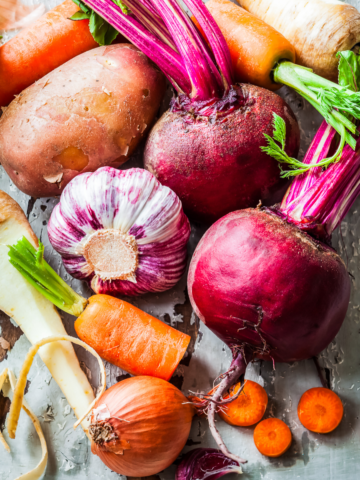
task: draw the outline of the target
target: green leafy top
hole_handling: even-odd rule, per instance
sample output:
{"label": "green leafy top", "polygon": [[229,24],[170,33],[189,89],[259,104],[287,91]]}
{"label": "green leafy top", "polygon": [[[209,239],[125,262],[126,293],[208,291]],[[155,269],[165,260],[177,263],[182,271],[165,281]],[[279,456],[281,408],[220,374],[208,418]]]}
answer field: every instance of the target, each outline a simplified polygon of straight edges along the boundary
{"label": "green leafy top", "polygon": [[[80,10],[70,17],[71,20],[78,21],[86,19],[89,19],[89,29],[95,41],[100,45],[110,45],[114,41],[117,36],[119,32],[106,21],[99,15],[80,0],[73,0],[74,3],[79,6]],[[111,0],[118,6],[119,6],[124,14],[128,15],[130,11],[126,5],[120,0]]]}
{"label": "green leafy top", "polygon": [[9,247],[9,261],[29,283],[41,293],[46,298],[59,308],[72,315],[79,316],[85,308],[88,302],[86,299],[79,295],[70,287],[62,279],[50,266],[44,259],[44,246],[39,240],[39,248],[36,250],[30,242],[24,237],[15,244]]}
{"label": "green leafy top", "polygon": [[[334,127],[340,135],[339,147],[334,155],[317,163],[307,164],[288,156],[285,151],[286,125],[283,119],[274,113],[273,125],[274,129],[272,139],[269,135],[264,134],[268,145],[260,149],[281,163],[287,165],[291,170],[285,170],[280,166],[282,178],[286,178],[299,175],[315,167],[327,167],[332,163],[339,160],[345,143],[348,143],[355,151],[356,141],[346,129],[355,135],[359,135],[355,125],[352,121],[353,117],[360,120],[360,57],[350,50],[337,53],[339,60],[339,85],[324,88],[329,81],[321,79],[318,84],[310,87],[312,93],[316,95],[318,105],[314,105],[314,99],[303,95],[314,106],[321,112],[328,124]],[[309,70],[298,66],[296,71],[305,78]],[[345,113],[340,114],[339,110]]]}
{"label": "green leafy top", "polygon": [[[281,177],[285,178],[303,173],[304,173],[309,166],[296,159],[289,156],[285,153],[286,130],[286,124],[282,117],[273,112],[273,125],[274,129],[272,138],[268,134],[264,134],[268,145],[260,147],[262,151],[268,154],[280,163],[279,167],[281,171]],[[290,170],[282,170],[281,164],[285,164],[292,168]]]}
{"label": "green leafy top", "polygon": [[354,92],[358,92],[358,87],[360,84],[360,57],[352,51],[337,52],[337,58],[339,58],[339,85],[346,87]]}
{"label": "green leafy top", "polygon": [[[273,125],[274,129],[272,137],[264,133],[268,145],[260,147],[262,151],[268,154],[280,163],[281,176],[283,178],[287,178],[299,175],[304,173],[310,169],[316,167],[326,167],[338,159],[345,143],[345,139],[342,139],[336,153],[332,157],[324,159],[316,164],[306,164],[292,157],[288,156],[285,151],[286,131],[286,124],[282,117],[273,112]],[[283,170],[281,164],[286,164],[291,170]]]}

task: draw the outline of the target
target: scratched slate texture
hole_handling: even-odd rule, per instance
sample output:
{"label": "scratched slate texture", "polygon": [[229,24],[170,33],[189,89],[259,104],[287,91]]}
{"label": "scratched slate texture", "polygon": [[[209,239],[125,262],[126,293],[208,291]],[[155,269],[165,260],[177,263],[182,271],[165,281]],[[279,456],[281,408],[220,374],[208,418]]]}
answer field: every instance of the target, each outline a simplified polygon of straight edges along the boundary
{"label": "scratched slate texture", "polygon": [[[246,376],[262,384],[269,395],[269,404],[266,415],[281,418],[290,426],[294,440],[289,451],[279,459],[267,459],[258,453],[253,443],[253,427],[245,428],[232,427],[219,420],[218,427],[230,450],[248,459],[243,475],[244,479],[289,480],[298,479],[317,480],[320,474],[323,479],[352,480],[360,478],[359,450],[360,446],[360,371],[360,226],[359,216],[360,204],[359,198],[333,238],[333,245],[342,256],[352,276],[352,293],[347,317],[337,337],[321,355],[319,360],[330,387],[340,395],[345,407],[344,419],[336,432],[323,436],[306,431],[298,421],[296,409],[300,396],[306,389],[321,385],[314,364],[311,360],[292,364],[277,364],[275,370],[269,362],[257,362],[249,367]],[[91,453],[89,443],[80,429],[74,431],[72,427],[76,418],[41,360],[37,357],[29,375],[27,400],[40,419],[49,449],[49,462],[44,478],[48,480],[125,479],[109,470]],[[186,291],[186,275],[175,288],[165,293],[127,300],[164,321],[192,335],[192,341],[188,352],[171,381],[185,392],[210,390],[214,379],[228,368],[231,358],[229,349],[193,315]],[[65,272],[58,254],[52,249],[47,236],[47,224],[52,210],[58,199],[33,199],[22,193],[12,183],[0,166],[0,188],[17,200],[26,213],[34,231],[46,246],[46,257],[49,262],[73,288],[83,295],[91,295],[87,285],[73,279]],[[40,457],[40,445],[33,426],[22,412],[16,440],[9,441],[12,451],[10,455],[0,447],[0,480],[12,480],[36,465]],[[10,342],[12,349],[7,352],[0,347],[0,371],[6,367],[12,368],[17,375],[30,344],[8,317],[0,313],[0,334]],[[309,104],[289,89],[284,88],[279,92],[290,104],[300,123],[302,140],[301,155],[305,152],[322,120]],[[206,420],[195,418],[185,452],[197,447],[216,447],[207,427]],[[98,368],[92,357],[81,349],[76,347],[80,361],[95,389],[98,385],[99,377]],[[107,363],[107,382],[109,386],[126,377],[126,373]],[[206,228],[200,225],[193,225],[189,248],[189,258]],[[0,395],[0,426],[4,424],[10,400]],[[169,480],[174,478],[176,464],[165,471],[147,480]],[[129,168],[142,165],[142,147],[123,168]],[[72,316],[62,314],[68,334],[75,335]],[[47,9],[61,2],[56,0],[46,0]],[[360,8],[360,0],[351,0],[351,4]],[[229,475],[228,480],[234,480],[236,475]]]}

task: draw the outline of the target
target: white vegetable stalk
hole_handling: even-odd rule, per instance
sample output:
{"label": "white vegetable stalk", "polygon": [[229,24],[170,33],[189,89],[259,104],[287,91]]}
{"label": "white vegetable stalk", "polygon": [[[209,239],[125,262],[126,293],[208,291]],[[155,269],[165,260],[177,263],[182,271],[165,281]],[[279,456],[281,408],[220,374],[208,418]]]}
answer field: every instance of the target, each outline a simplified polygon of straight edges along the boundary
{"label": "white vegetable stalk", "polygon": [[181,202],[175,193],[167,187],[162,186],[150,172],[137,168],[121,171],[108,167],[103,167],[92,173],[85,173],[74,178],[67,186],[63,192],[59,203],[54,209],[48,225],[48,235],[53,247],[62,255],[65,268],[73,277],[86,280],[91,284],[91,288],[98,294],[114,294],[137,295],[148,292],[159,292],[172,288],[179,280],[185,271],[187,255],[187,243],[190,233],[190,224],[182,209]]}
{"label": "white vegetable stalk", "polygon": [[[47,337],[58,335],[67,335],[60,317],[52,303],[43,297],[11,264],[8,255],[8,245],[14,245],[25,236],[36,249],[38,245],[37,239],[19,205],[6,194],[0,190],[0,309],[10,316],[20,327],[30,342],[34,344]],[[40,349],[39,354],[70,404],[77,418],[81,418],[94,400],[94,395],[90,384],[85,374],[80,367],[78,359],[70,342],[55,342],[44,346]],[[86,434],[88,434],[88,421],[84,420],[82,425]]]}

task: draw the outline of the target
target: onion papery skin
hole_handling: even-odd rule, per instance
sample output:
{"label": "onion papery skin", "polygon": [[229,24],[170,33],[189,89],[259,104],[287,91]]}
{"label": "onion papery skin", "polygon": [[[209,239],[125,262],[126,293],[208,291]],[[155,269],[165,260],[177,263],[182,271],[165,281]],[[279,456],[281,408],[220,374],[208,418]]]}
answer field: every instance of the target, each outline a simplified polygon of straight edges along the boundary
{"label": "onion papery skin", "polygon": [[279,163],[259,149],[266,144],[264,134],[272,135],[273,112],[285,119],[287,132],[286,151],[291,156],[296,157],[299,149],[300,135],[299,129],[295,116],[284,100],[273,92],[255,86],[242,84],[233,88],[240,100],[238,108],[232,109],[226,115],[223,110],[220,115],[200,116],[176,109],[170,110],[163,115],[150,132],[144,154],[144,166],[157,177],[160,182],[173,190],[181,200],[186,214],[194,220],[207,223],[216,221],[225,214],[238,209],[256,206],[260,200],[266,205],[271,205],[281,200],[288,182],[280,178]]}
{"label": "onion papery skin", "polygon": [[98,401],[95,408],[105,403],[112,417],[123,419],[122,422],[111,418],[111,422],[116,422],[118,435],[121,440],[128,440],[131,449],[124,450],[122,455],[108,452],[92,442],[92,452],[100,457],[106,466],[117,473],[128,476],[139,477],[154,475],[171,465],[181,452],[189,436],[194,410],[184,395],[173,385],[161,379],[144,376],[130,378],[120,382],[107,390]]}
{"label": "onion papery skin", "polygon": [[191,303],[196,313],[209,328],[231,347],[250,348],[256,357],[283,362],[302,360],[319,354],[335,337],[345,317],[350,298],[350,279],[344,263],[334,250],[311,237],[271,212],[258,209],[249,209],[228,214],[210,227],[198,245],[191,262],[188,277],[188,286]]}
{"label": "onion papery skin", "polygon": [[[123,171],[104,166],[93,173],[86,173],[78,176],[68,184],[61,196],[59,204],[54,208],[48,226],[48,233],[51,244],[62,257],[65,268],[73,277],[88,281],[95,293],[110,294],[138,295],[148,292],[160,292],[172,288],[182,276],[186,268],[187,252],[187,243],[190,233],[190,224],[183,211],[181,203],[176,194],[168,188],[161,185],[152,174],[142,169],[135,168]],[[134,240],[137,246],[138,262],[133,280],[121,279],[105,279],[96,273],[84,255],[84,246],[92,234],[107,229],[120,232]]]}

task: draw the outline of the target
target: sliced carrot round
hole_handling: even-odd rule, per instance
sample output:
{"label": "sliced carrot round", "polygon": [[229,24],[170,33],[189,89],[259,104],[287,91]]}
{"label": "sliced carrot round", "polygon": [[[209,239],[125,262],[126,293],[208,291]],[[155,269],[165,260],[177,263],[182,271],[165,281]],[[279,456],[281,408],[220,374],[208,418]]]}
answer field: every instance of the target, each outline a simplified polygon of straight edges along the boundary
{"label": "sliced carrot round", "polygon": [[[237,426],[250,426],[259,422],[263,417],[267,407],[268,401],[268,397],[264,388],[257,383],[250,380],[246,380],[243,390],[239,396],[234,401],[223,407],[223,410],[219,412],[219,415],[226,423]],[[230,394],[231,397],[237,393],[241,385],[239,382]],[[223,398],[230,398],[228,396]]]}
{"label": "sliced carrot round", "polygon": [[260,422],[256,427],[254,431],[254,442],[259,452],[268,457],[278,457],[287,451],[291,444],[292,436],[290,429],[282,420],[275,418],[270,418]]}
{"label": "sliced carrot round", "polygon": [[302,396],[298,405],[298,417],[303,426],[309,430],[318,433],[328,433],[334,430],[341,422],[343,415],[343,406],[341,401],[337,394],[327,388],[319,387],[308,389]]}

